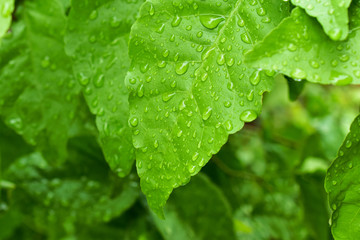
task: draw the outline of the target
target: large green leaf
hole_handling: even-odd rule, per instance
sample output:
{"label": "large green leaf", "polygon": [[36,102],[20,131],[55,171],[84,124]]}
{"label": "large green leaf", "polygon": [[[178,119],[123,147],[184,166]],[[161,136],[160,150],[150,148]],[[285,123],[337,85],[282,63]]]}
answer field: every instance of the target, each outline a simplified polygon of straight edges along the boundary
{"label": "large green leaf", "polygon": [[279,1],[268,1],[264,2],[232,0],[226,1],[177,0],[173,1],[157,0],[149,0],[141,8],[140,17],[132,27],[130,46],[131,67],[126,80],[130,92],[130,118],[129,123],[133,128],[133,142],[136,149],[137,167],[142,189],[146,195],[150,206],[157,214],[161,215],[163,207],[173,188],[187,183],[191,176],[195,175],[220,148],[227,140],[228,135],[239,131],[246,122],[253,121],[260,114],[262,94],[271,89],[272,79],[264,73],[247,67],[243,62],[243,52],[250,49],[254,43],[261,39],[289,13],[289,6],[287,2]]}
{"label": "large green leaf", "polygon": [[128,92],[124,84],[125,76],[130,64],[127,49],[128,34],[140,6],[143,1],[110,0],[98,2],[94,1],[87,1],[73,0],[69,18],[68,32],[65,37],[66,46],[66,50],[73,60],[73,69],[80,85],[83,86],[83,91],[91,112],[97,116],[96,120],[100,135],[100,142],[107,161],[113,170],[117,172],[120,176],[126,175],[131,169],[135,157],[131,137],[131,130],[128,124],[129,107],[128,104]]}
{"label": "large green leaf", "polygon": [[335,84],[342,85],[351,83],[356,84],[360,84],[360,73],[358,65],[360,58],[359,43],[360,45],[360,34],[355,21],[351,26],[349,36],[346,41],[339,42],[335,42],[329,39],[327,35],[323,33],[320,25],[316,20],[310,17],[300,8],[294,8],[290,17],[286,19],[275,29],[260,43],[255,46],[253,50],[246,55],[246,62],[255,67],[279,71],[295,79],[306,79],[312,82],[326,84]]}
{"label": "large green leaf", "polygon": [[79,112],[78,105],[79,101],[78,94],[79,90],[72,75],[70,60],[64,52],[63,37],[66,22],[65,13],[62,5],[59,1],[45,0],[38,0],[34,1],[26,1],[18,7],[16,14],[18,21],[13,23],[12,32],[7,38],[3,39],[0,51],[0,115],[5,119],[5,123],[26,139],[30,144],[37,144],[44,153],[56,156],[55,160],[64,159],[66,154],[66,141],[73,131],[71,127]]}
{"label": "large green leaf", "polygon": [[332,232],[334,237],[336,240],[357,239],[360,235],[360,205],[359,207],[360,197],[359,189],[360,159],[360,116],[358,116],[351,125],[350,132],[346,138],[338,153],[338,157],[334,161],[328,170],[325,183],[325,187],[329,197],[329,204],[333,211],[331,221]]}
{"label": "large green leaf", "polygon": [[12,18],[12,13],[14,9],[14,0],[1,0],[0,5],[0,39],[3,37],[8,30],[10,26]]}
{"label": "large green leaf", "polygon": [[292,4],[302,7],[311,16],[316,17],[321,24],[324,30],[329,37],[333,40],[343,40],[347,37],[348,33],[348,7],[350,6],[351,0],[336,1],[330,0],[291,0]]}
{"label": "large green leaf", "polygon": [[155,223],[165,240],[178,240],[189,239],[193,240],[208,239],[218,239],[222,238],[230,240],[235,239],[235,236],[230,206],[225,197],[218,187],[213,184],[205,175],[199,174],[198,176],[194,177],[190,183],[184,188],[177,189],[171,197],[165,209],[165,215],[166,219],[162,220],[155,216],[154,215]]}

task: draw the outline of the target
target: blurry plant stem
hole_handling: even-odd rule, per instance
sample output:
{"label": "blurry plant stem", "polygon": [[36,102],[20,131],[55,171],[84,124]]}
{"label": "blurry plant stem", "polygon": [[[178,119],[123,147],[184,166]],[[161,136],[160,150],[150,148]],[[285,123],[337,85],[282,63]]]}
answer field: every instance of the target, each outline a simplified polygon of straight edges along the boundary
{"label": "blurry plant stem", "polygon": [[221,159],[214,155],[212,158],[212,160],[219,168],[221,170],[226,174],[232,177],[239,178],[241,178],[245,180],[257,182],[260,185],[264,187],[269,191],[272,191],[272,186],[267,183],[262,177],[257,176],[254,174],[243,171],[235,170],[232,169],[224,163]]}
{"label": "blurry plant stem", "polygon": [[230,176],[238,178],[242,178],[248,180],[259,182],[263,182],[264,180],[262,178],[250,173],[242,171],[234,170],[232,169],[228,166],[220,159],[216,156],[213,156],[212,160],[223,172]]}

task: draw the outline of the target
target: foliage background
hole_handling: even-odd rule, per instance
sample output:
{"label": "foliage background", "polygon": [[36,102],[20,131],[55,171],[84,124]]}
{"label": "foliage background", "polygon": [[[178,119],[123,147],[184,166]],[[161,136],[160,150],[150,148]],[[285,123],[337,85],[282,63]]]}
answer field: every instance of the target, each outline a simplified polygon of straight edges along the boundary
{"label": "foliage background", "polygon": [[[242,131],[232,135],[222,148],[190,183],[174,190],[165,208],[165,220],[159,218],[150,210],[145,197],[141,192],[135,167],[128,166],[129,175],[120,179],[116,170],[121,163],[117,162],[109,166],[105,158],[114,148],[102,149],[107,142],[119,141],[123,139],[104,134],[105,123],[120,116],[114,116],[104,119],[98,107],[91,105],[95,99],[79,86],[73,87],[74,77],[71,68],[83,68],[84,62],[72,65],[71,58],[64,53],[63,34],[69,5],[69,1],[47,1],[40,13],[62,9],[63,13],[45,29],[41,27],[43,23],[32,16],[31,8],[39,8],[39,1],[17,1],[12,28],[16,41],[4,39],[0,49],[1,89],[11,89],[0,93],[5,103],[0,102],[0,188],[0,239],[169,239],[293,239],[332,239],[329,227],[330,212],[324,187],[324,180],[327,168],[336,156],[339,147],[347,134],[351,123],[359,111],[360,91],[359,86],[323,86],[307,82],[301,94],[294,102],[289,100],[288,80],[281,75],[277,75],[272,93],[265,94],[262,113],[256,121],[246,124]],[[126,73],[126,63],[118,73],[113,69],[107,72],[111,77]],[[61,86],[47,85],[46,81],[55,81],[60,78],[66,80]],[[129,30],[137,11],[133,12],[124,29]],[[18,128],[19,119],[29,115],[35,118],[25,118],[23,130]],[[45,36],[53,36],[44,48],[40,40]],[[119,33],[124,39],[128,39],[128,33]],[[116,46],[105,51],[117,51]],[[74,48],[65,52],[71,56]],[[69,99],[65,105],[61,98]],[[129,158],[133,159],[133,153],[128,153]],[[87,59],[86,53],[82,58]]]}

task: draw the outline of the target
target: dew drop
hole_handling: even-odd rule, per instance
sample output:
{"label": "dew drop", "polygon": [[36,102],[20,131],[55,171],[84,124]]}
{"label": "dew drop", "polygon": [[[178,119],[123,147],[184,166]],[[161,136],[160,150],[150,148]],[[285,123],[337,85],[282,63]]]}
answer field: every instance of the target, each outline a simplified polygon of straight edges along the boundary
{"label": "dew drop", "polygon": [[347,140],[345,144],[346,148],[350,148],[352,145],[352,141],[351,140]]}
{"label": "dew drop", "polygon": [[202,119],[205,121],[209,119],[212,113],[212,109],[209,105],[206,109],[206,111],[204,111],[202,115]]}
{"label": "dew drop", "polygon": [[233,125],[231,121],[229,120],[227,120],[224,125],[225,125],[226,130],[229,131],[233,130]]}
{"label": "dew drop", "polygon": [[189,166],[189,170],[188,168],[190,174],[194,174],[196,170],[196,166]]}
{"label": "dew drop", "polygon": [[255,111],[251,110],[245,110],[247,111],[243,111],[240,116],[240,120],[244,121],[245,122],[249,122],[254,121],[257,117],[257,113]]}
{"label": "dew drop", "polygon": [[184,62],[180,63],[177,63],[175,69],[175,70],[178,75],[182,75],[186,73],[188,69],[189,65],[189,62]]}
{"label": "dew drop", "polygon": [[158,140],[155,140],[154,143],[154,147],[157,148],[158,148],[159,145]]}
{"label": "dew drop", "polygon": [[98,14],[97,10],[94,10],[90,13],[89,18],[91,20],[95,20],[97,18]]}
{"label": "dew drop", "polygon": [[138,124],[138,118],[134,117],[130,119],[130,124],[132,127],[136,127]]}
{"label": "dew drop", "polygon": [[221,65],[220,66],[225,64],[225,54],[220,54],[217,59],[217,64]]}
{"label": "dew drop", "polygon": [[171,98],[173,98],[176,93],[175,92],[171,92],[169,93],[165,93],[162,95],[162,99],[164,102],[168,102]]}
{"label": "dew drop", "polygon": [[94,84],[95,87],[99,88],[103,87],[104,83],[104,75],[102,74],[100,74],[98,78],[95,79]]}
{"label": "dew drop", "polygon": [[155,9],[153,5],[151,3],[149,11],[149,15],[152,16],[155,14]]}
{"label": "dew drop", "polygon": [[291,73],[292,74],[290,74],[292,78],[299,79],[305,79],[307,75],[306,76],[306,72],[299,68],[295,68]]}
{"label": "dew drop", "polygon": [[257,71],[253,72],[249,79],[250,79],[250,83],[255,86],[259,84],[257,83],[259,83],[261,78],[260,77],[260,71]]}
{"label": "dew drop", "polygon": [[216,15],[201,15],[200,17],[200,21],[203,26],[209,29],[215,29],[221,22],[225,20],[226,19],[222,16]]}
{"label": "dew drop", "polygon": [[174,28],[175,27],[179,26],[182,20],[182,18],[180,16],[176,15],[172,21],[171,24]]}

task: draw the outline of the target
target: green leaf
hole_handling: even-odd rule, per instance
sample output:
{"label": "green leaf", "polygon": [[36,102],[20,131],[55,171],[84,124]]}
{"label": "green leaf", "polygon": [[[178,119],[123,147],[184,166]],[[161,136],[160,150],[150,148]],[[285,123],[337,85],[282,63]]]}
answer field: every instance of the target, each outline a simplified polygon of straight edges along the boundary
{"label": "green leaf", "polygon": [[158,215],[162,215],[162,209],[173,188],[187,183],[191,176],[195,175],[221,147],[227,140],[228,135],[239,131],[246,122],[251,122],[257,117],[261,109],[262,94],[271,89],[273,79],[262,72],[247,67],[243,62],[243,52],[250,49],[254,43],[261,39],[289,13],[289,6],[287,2],[279,1],[269,1],[262,3],[251,1],[230,0],[226,2],[196,0],[192,1],[178,0],[174,1],[152,0],[145,3],[141,8],[140,17],[132,27],[130,46],[131,67],[126,80],[130,93],[130,124],[133,128],[133,142],[136,149],[137,168],[141,181],[141,187],[147,198],[150,206]]}
{"label": "green leaf", "polygon": [[360,209],[359,204],[360,198],[358,177],[360,173],[360,143],[359,139],[360,133],[360,116],[358,116],[351,125],[350,132],[347,136],[343,144],[339,149],[338,156],[334,161],[328,170],[325,182],[325,187],[329,197],[329,202],[330,206],[333,211],[331,221],[332,234],[336,240],[357,239],[360,234],[360,218],[359,213]]}
{"label": "green leaf", "polygon": [[121,176],[124,176],[129,173],[135,159],[131,136],[131,130],[128,124],[129,109],[128,100],[128,93],[124,83],[125,76],[130,64],[130,62],[127,52],[127,43],[131,25],[134,21],[140,5],[144,1],[107,0],[100,3],[93,1],[86,2],[78,0],[73,0],[69,18],[68,32],[65,37],[66,46],[66,50],[73,60],[73,69],[78,81],[79,85],[83,86],[83,91],[87,102],[93,114],[97,116],[96,122],[100,135],[100,143],[107,161],[113,170]]}
{"label": "green leaf", "polygon": [[177,189],[170,198],[166,208],[165,209],[165,220],[162,220],[155,216],[154,217],[155,223],[165,240],[202,239],[218,239],[222,238],[231,240],[235,238],[230,206],[225,197],[218,187],[213,184],[205,175],[199,174],[198,176],[194,177],[188,185],[182,188]]}
{"label": "green leaf", "polygon": [[313,238],[319,240],[328,240],[330,235],[330,231],[328,225],[329,214],[328,213],[328,209],[326,205],[327,197],[323,185],[325,175],[325,171],[318,172],[309,174],[302,174],[295,177],[300,187],[301,193],[301,201],[303,205],[304,209],[305,224],[307,224],[309,232]]}
{"label": "green leaf", "polygon": [[306,10],[307,14],[311,16],[316,17],[321,24],[326,34],[333,40],[344,40],[348,35],[348,7],[350,6],[351,0],[338,1],[326,0],[291,0],[292,4],[300,7]]}
{"label": "green leaf", "polygon": [[12,17],[12,13],[14,10],[14,0],[1,0],[0,5],[0,40],[5,35],[9,28],[11,24]]}
{"label": "green leaf", "polygon": [[306,79],[311,82],[326,84],[346,85],[351,83],[356,84],[360,84],[360,72],[357,64],[360,59],[359,55],[360,34],[358,28],[353,26],[346,41],[338,42],[331,41],[326,34],[322,32],[321,27],[317,21],[307,15],[304,11],[299,8],[294,8],[290,17],[286,19],[275,29],[260,43],[255,46],[253,50],[246,55],[246,62],[255,67],[271,70],[279,71],[295,79]]}
{"label": "green leaf", "polygon": [[70,60],[65,53],[62,39],[65,28],[66,20],[62,5],[59,1],[45,0],[38,1],[27,1],[20,5],[16,14],[18,21],[13,23],[12,32],[9,37],[3,40],[0,50],[0,102],[0,112],[6,123],[31,144],[36,145],[47,155],[54,155],[56,161],[64,159],[66,155],[66,145],[68,137],[74,134],[73,123],[80,111],[78,107],[79,101],[79,89],[76,85],[72,75]]}
{"label": "green leaf", "polygon": [[51,167],[40,154],[36,152],[17,159],[5,173],[4,177],[15,183],[16,187],[10,199],[9,212],[19,207],[23,216],[23,224],[31,220],[30,228],[36,232],[46,233],[50,239],[61,239],[66,234],[80,235],[81,227],[76,224],[91,227],[106,223],[120,216],[133,205],[140,193],[138,178],[132,174],[122,180],[112,173],[102,157],[101,152],[94,139],[88,138],[73,138],[69,144],[69,159],[60,167]]}

